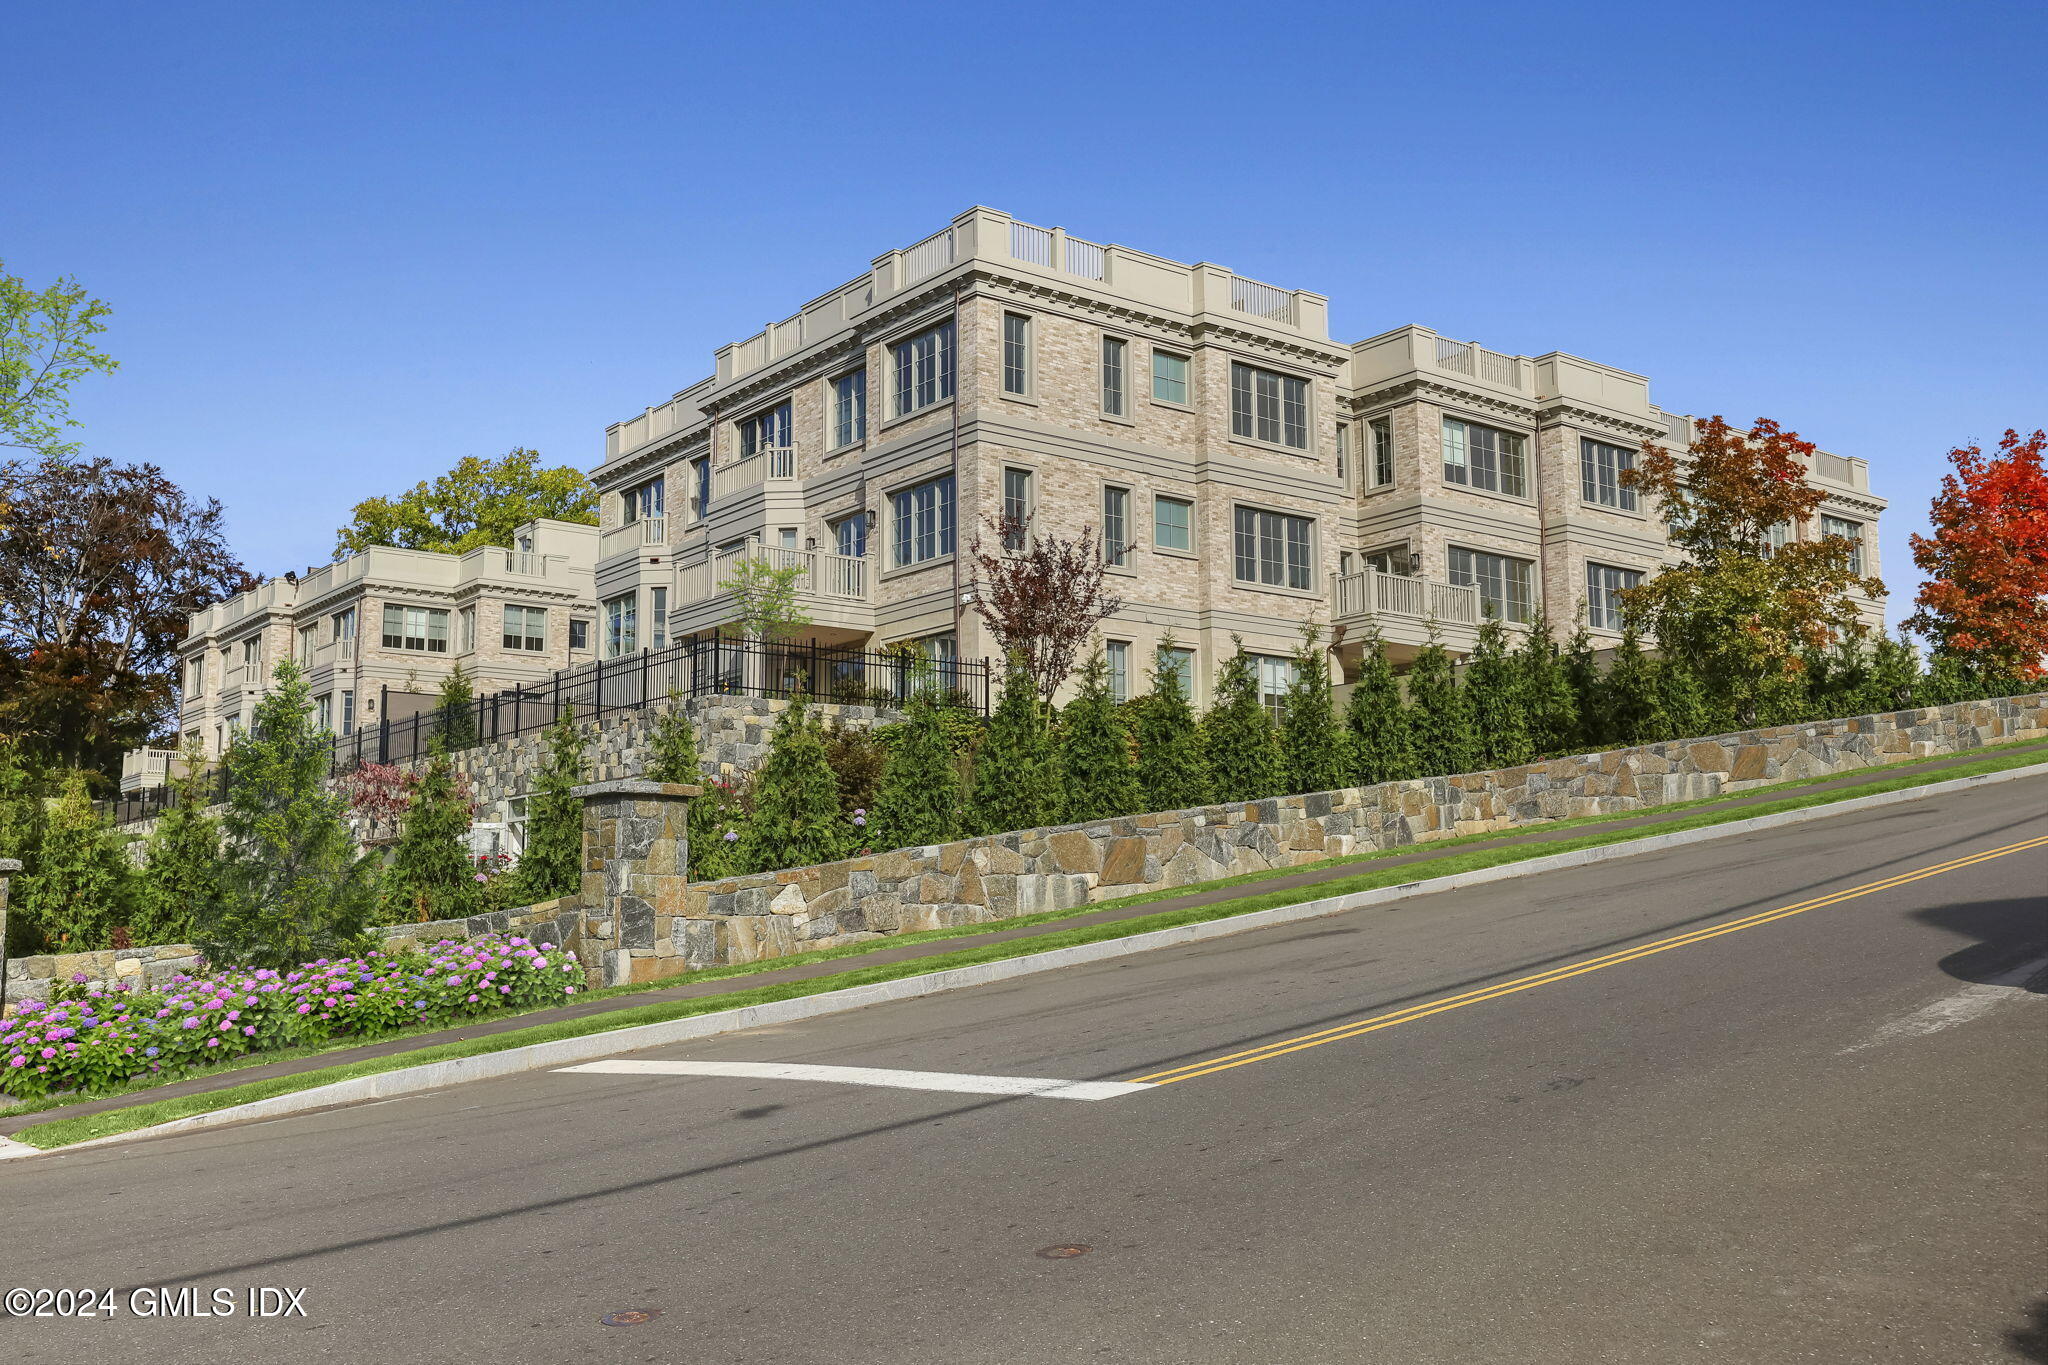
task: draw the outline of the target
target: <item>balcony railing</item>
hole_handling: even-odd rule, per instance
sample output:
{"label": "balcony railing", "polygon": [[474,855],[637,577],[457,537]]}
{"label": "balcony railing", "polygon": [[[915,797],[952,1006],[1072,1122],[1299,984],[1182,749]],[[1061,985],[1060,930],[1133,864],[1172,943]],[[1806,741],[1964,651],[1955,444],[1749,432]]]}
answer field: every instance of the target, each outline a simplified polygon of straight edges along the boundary
{"label": "balcony railing", "polygon": [[711,477],[711,501],[714,505],[721,500],[743,491],[763,484],[770,479],[794,478],[795,458],[793,447],[766,447],[734,463],[713,470]]}
{"label": "balcony railing", "polygon": [[354,637],[345,637],[340,639],[334,639],[315,645],[302,662],[305,667],[315,669],[330,665],[352,663],[356,653],[356,641]]}
{"label": "balcony railing", "polygon": [[600,534],[600,557],[606,558],[645,546],[666,544],[666,527],[665,516],[641,517],[633,522],[607,529]]}
{"label": "balcony railing", "polygon": [[754,544],[742,549],[723,552],[707,561],[681,568],[678,581],[679,606],[705,601],[725,592],[745,559],[763,563],[772,569],[796,569],[795,589],[801,594],[842,601],[868,601],[870,592],[869,560],[814,550],[798,550]]}
{"label": "balcony railing", "polygon": [[171,766],[180,756],[177,750],[144,748],[127,752],[123,757],[120,789],[124,792],[165,785],[170,778]]}
{"label": "balcony railing", "polygon": [[1333,618],[1386,617],[1464,625],[1477,625],[1482,617],[1477,587],[1369,570],[1359,573],[1337,576],[1334,581]]}

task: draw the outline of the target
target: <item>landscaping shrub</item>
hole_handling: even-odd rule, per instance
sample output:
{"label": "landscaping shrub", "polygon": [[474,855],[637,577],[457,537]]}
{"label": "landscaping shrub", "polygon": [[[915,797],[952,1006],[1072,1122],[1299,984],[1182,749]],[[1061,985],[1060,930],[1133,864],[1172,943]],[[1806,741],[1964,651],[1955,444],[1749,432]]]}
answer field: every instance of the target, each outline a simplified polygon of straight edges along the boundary
{"label": "landscaping shrub", "polygon": [[1281,794],[1284,782],[1277,736],[1262,701],[1256,669],[1240,638],[1232,637],[1237,650],[1218,676],[1215,703],[1202,721],[1204,754],[1212,788],[1212,799],[1219,802],[1253,801]]}

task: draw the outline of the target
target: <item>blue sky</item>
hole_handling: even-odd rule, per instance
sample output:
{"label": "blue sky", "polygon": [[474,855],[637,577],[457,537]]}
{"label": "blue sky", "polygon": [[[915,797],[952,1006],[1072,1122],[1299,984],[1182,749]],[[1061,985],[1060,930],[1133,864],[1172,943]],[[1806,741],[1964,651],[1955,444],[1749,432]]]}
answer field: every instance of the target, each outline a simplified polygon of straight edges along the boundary
{"label": "blue sky", "polygon": [[1341,340],[1414,321],[1509,352],[1569,351],[1650,375],[1653,399],[1672,410],[1779,418],[1829,449],[1870,459],[1875,490],[1892,499],[1882,560],[1901,616],[1915,580],[1907,548],[1951,446],[2048,423],[2047,119],[2037,82],[2048,51],[2048,5],[1885,4],[1845,5],[1098,6],[541,4],[27,5],[10,14],[0,107],[0,262],[35,283],[68,272],[116,307],[107,343],[124,368],[76,395],[87,451],[159,463],[187,486],[225,501],[237,549],[261,573],[324,562],[351,503],[523,443],[559,461],[596,464],[604,427],[708,373],[712,348],[751,333],[978,202],[1075,232],[1326,294]]}

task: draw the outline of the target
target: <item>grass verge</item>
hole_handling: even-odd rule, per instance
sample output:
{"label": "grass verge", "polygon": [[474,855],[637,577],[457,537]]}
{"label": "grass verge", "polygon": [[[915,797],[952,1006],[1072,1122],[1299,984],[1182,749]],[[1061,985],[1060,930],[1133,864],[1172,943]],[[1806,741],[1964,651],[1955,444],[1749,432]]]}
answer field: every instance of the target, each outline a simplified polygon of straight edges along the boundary
{"label": "grass verge", "polygon": [[[1265,893],[1003,942],[985,944],[933,956],[689,999],[632,1007],[450,1043],[32,1126],[12,1135],[15,1140],[47,1150],[280,1095],[398,1069],[883,982],[1215,920],[1271,908],[1723,823],[2044,762],[2048,748],[2026,748],[1931,773],[1910,773],[1838,790],[1799,794],[1735,809],[1709,809],[1647,829],[1629,828],[1594,831],[1575,838],[1476,850]],[[1001,930],[1265,878],[1267,873],[1193,887],[1182,887],[1001,923]],[[902,936],[881,945],[850,945],[850,951],[991,930],[984,924],[966,930]],[[762,970],[849,953],[840,949],[747,965]],[[732,968],[693,975],[692,981],[743,973]],[[1380,853],[1341,862],[1368,862]],[[1460,840],[1429,844],[1432,851]]]}

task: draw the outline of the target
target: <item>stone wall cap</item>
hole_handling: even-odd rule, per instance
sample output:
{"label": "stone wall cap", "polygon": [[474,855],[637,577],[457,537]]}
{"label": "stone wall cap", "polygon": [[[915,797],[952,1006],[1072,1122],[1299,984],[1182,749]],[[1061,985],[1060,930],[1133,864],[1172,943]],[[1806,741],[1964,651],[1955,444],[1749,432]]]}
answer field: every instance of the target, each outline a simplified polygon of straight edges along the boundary
{"label": "stone wall cap", "polygon": [[10,874],[21,871],[22,863],[17,859],[0,858],[0,875]]}
{"label": "stone wall cap", "polygon": [[613,779],[580,786],[573,789],[571,794],[580,798],[611,796],[660,796],[680,798],[689,798],[702,795],[703,787],[693,784],[664,783],[641,779]]}

